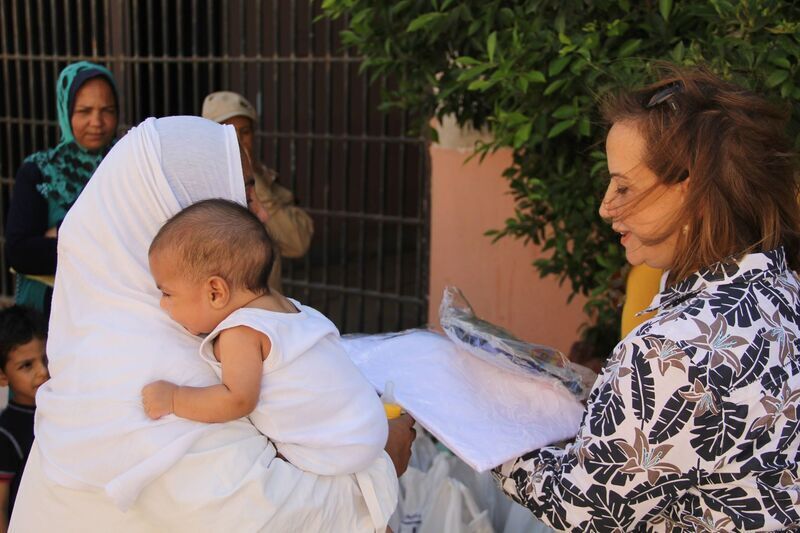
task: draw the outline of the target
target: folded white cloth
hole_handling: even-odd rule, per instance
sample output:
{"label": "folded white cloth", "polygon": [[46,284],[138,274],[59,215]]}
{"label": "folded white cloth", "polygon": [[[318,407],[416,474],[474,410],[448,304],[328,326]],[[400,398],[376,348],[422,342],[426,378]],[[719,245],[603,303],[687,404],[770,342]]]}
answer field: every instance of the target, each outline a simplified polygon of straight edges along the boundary
{"label": "folded white cloth", "polygon": [[382,391],[388,382],[393,382],[395,400],[423,426],[470,466],[479,471],[487,470],[532,450],[575,436],[579,427],[584,408],[564,387],[546,384],[489,364],[459,348],[445,336],[428,331],[413,331],[394,335],[343,337],[344,345],[354,362],[377,389]]}
{"label": "folded white cloth", "polygon": [[[246,419],[222,424],[203,424],[169,416],[154,422],[147,418],[141,406],[141,387],[154,380],[165,379],[183,385],[204,386],[219,382],[210,367],[196,355],[201,341],[178,326],[159,308],[159,294],[149,273],[147,253],[151,240],[161,225],[181,208],[203,199],[217,197],[246,202],[235,129],[195,117],[148,119],[126,135],[109,153],[64,221],[59,232],[58,261],[48,345],[52,378],[37,392],[36,442],[17,497],[11,530],[110,531],[122,524],[125,531],[311,530],[370,531],[374,527],[355,476],[318,476],[301,471],[276,457],[274,448]],[[387,473],[394,470],[386,453],[381,456]]]}

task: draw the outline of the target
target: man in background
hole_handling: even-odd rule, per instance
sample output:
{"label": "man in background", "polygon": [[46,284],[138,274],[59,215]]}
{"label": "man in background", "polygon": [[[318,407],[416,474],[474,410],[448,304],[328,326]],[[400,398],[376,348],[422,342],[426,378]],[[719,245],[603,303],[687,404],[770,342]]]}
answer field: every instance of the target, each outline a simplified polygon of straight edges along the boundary
{"label": "man in background", "polygon": [[[297,206],[292,192],[277,183],[277,173],[253,158],[252,164],[255,181],[255,197],[264,209],[265,226],[277,244],[280,253],[276,258],[268,285],[279,292],[283,292],[281,284],[281,258],[300,258],[307,253],[313,234],[313,221],[305,211]],[[252,157],[254,133],[257,123],[257,115],[254,108],[247,99],[237,93],[229,91],[219,91],[207,95],[202,106],[202,117],[220,123],[235,126],[241,147]]]}

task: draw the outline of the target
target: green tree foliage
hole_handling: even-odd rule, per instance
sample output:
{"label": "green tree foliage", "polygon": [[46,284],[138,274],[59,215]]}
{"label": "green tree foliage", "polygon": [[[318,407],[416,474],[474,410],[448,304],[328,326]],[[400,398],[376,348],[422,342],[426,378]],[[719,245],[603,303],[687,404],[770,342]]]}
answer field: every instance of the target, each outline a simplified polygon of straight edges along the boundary
{"label": "green tree foliage", "polygon": [[607,91],[652,81],[655,61],[667,61],[684,65],[704,64],[723,76],[765,94],[788,102],[795,112],[790,126],[800,146],[797,112],[800,94],[800,4],[790,1],[742,0],[675,1],[661,0],[323,0],[325,16],[347,18],[347,29],[340,34],[345,45],[354,47],[365,59],[363,65],[374,77],[389,76],[396,82],[386,96],[386,104],[416,111],[423,129],[428,117],[454,114],[460,124],[490,125],[495,141],[477,148],[482,155],[505,146],[514,149],[513,166],[505,171],[517,208],[503,228],[486,232],[495,237],[513,236],[540,245],[548,255],[534,263],[541,275],[552,275],[570,283],[573,293],[590,297],[586,309],[594,326],[588,330],[589,336],[604,332],[612,339],[616,336],[625,258],[617,237],[598,216],[599,203],[606,186],[606,163],[603,148],[605,129],[598,116],[597,102]]}

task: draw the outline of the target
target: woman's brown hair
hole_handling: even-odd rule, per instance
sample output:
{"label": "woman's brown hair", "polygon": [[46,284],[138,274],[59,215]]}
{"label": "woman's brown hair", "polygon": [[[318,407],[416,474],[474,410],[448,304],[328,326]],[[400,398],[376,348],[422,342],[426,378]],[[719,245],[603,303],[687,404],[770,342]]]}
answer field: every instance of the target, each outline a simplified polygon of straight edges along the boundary
{"label": "woman's brown hair", "polygon": [[608,124],[629,121],[636,124],[646,143],[643,163],[655,173],[661,184],[670,185],[689,179],[684,205],[672,220],[666,222],[662,240],[678,231],[679,239],[671,268],[670,283],[678,282],[700,268],[750,252],[767,251],[783,245],[790,266],[794,271],[800,269],[800,217],[795,155],[786,134],[787,112],[755,94],[719,78],[704,68],[683,69],[670,65],[661,65],[662,80],[645,88],[617,93],[605,99],[601,110]]}

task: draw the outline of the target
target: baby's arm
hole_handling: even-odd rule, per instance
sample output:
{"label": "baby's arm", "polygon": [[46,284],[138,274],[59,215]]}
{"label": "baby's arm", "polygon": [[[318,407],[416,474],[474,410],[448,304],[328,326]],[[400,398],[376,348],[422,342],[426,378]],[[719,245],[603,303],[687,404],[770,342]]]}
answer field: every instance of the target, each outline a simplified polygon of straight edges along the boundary
{"label": "baby's arm", "polygon": [[222,384],[205,387],[192,387],[180,386],[164,381],[157,381],[146,386],[142,392],[145,411],[149,417],[155,419],[170,413],[186,419],[209,423],[231,421],[242,417],[253,411],[259,399],[263,360],[262,351],[269,354],[270,342],[264,335],[246,326],[239,326],[222,331],[217,339],[222,369]]}

